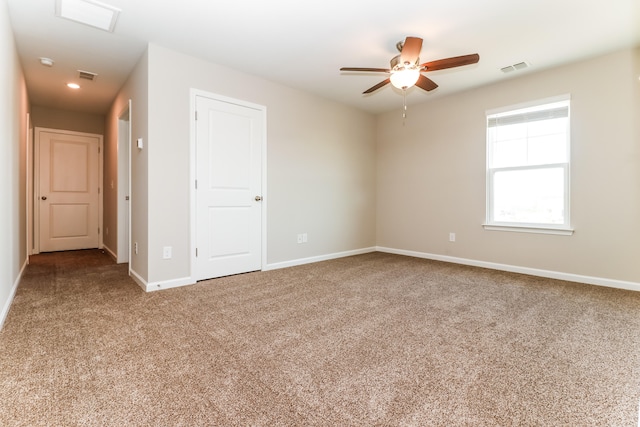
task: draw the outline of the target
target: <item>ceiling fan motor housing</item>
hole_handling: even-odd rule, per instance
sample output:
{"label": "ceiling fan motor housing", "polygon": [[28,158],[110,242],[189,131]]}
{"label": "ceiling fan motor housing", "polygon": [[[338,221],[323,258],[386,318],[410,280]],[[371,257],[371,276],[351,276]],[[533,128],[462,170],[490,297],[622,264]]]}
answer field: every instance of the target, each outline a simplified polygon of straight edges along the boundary
{"label": "ceiling fan motor housing", "polygon": [[416,60],[414,64],[403,64],[401,60],[401,55],[397,55],[391,59],[390,64],[390,68],[393,69],[391,70],[408,67],[406,68],[412,68],[411,65],[418,67],[419,63],[419,58],[416,58]]}

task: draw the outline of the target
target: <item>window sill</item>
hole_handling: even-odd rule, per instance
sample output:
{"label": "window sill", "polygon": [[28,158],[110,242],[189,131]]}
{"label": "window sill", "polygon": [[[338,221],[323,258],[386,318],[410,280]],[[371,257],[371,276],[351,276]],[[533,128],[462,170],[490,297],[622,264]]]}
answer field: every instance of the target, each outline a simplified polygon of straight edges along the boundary
{"label": "window sill", "polygon": [[483,224],[483,228],[486,230],[493,231],[521,232],[524,233],[547,234],[556,235],[571,235],[574,233],[574,229],[568,228],[550,228],[531,226],[509,225],[503,225]]}

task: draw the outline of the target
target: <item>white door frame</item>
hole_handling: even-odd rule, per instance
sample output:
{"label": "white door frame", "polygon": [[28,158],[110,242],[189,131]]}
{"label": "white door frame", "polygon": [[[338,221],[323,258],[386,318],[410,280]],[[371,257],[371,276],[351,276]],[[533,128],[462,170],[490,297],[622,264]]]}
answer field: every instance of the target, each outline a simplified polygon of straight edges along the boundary
{"label": "white door frame", "polygon": [[191,234],[189,247],[191,248],[191,270],[190,275],[193,282],[196,282],[197,261],[196,256],[196,245],[197,241],[196,230],[197,217],[196,192],[196,128],[197,124],[196,119],[196,97],[203,97],[219,101],[259,110],[263,117],[263,123],[262,156],[261,193],[262,197],[261,240],[261,270],[264,270],[267,264],[267,208],[268,204],[267,185],[267,126],[266,107],[261,105],[256,104],[192,88],[190,91],[190,184],[190,208]]}
{"label": "white door frame", "polygon": [[30,113],[26,113],[26,120],[26,179],[26,211],[27,215],[26,222],[26,256],[27,264],[29,261],[29,257],[33,252],[33,210],[33,194],[34,188],[32,180],[33,180],[32,166],[33,162],[33,149],[34,141],[31,122],[31,117]]}
{"label": "white door frame", "polygon": [[121,112],[118,117],[117,163],[117,200],[116,204],[117,208],[117,263],[129,263],[129,269],[131,262],[131,239],[130,234],[131,214],[130,210],[131,202],[130,198],[131,192],[131,102],[130,98],[127,105]]}
{"label": "white door frame", "polygon": [[33,234],[33,254],[40,254],[40,229],[39,225],[40,217],[40,203],[38,203],[40,196],[39,182],[40,176],[40,172],[39,168],[40,162],[40,133],[43,132],[92,137],[98,138],[99,142],[99,157],[98,161],[99,165],[98,178],[99,185],[98,210],[98,223],[100,229],[98,247],[103,248],[103,157],[103,135],[50,128],[35,127],[34,132],[34,148],[33,171]]}

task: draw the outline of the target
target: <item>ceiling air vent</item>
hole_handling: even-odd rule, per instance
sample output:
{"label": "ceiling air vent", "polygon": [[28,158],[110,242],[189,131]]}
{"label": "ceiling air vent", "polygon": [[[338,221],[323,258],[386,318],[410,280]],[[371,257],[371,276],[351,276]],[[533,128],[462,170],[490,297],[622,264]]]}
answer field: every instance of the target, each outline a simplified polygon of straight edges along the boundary
{"label": "ceiling air vent", "polygon": [[97,74],[86,71],[81,70],[77,70],[78,72],[78,78],[88,80],[93,81],[97,78]]}
{"label": "ceiling air vent", "polygon": [[504,73],[509,73],[513,71],[524,69],[530,66],[530,64],[526,62],[520,62],[515,64],[504,67],[503,66],[500,70]]}
{"label": "ceiling air vent", "polygon": [[121,10],[117,8],[100,2],[96,0],[56,0],[56,5],[55,10],[56,16],[104,30],[109,32],[113,32],[116,24],[117,19]]}

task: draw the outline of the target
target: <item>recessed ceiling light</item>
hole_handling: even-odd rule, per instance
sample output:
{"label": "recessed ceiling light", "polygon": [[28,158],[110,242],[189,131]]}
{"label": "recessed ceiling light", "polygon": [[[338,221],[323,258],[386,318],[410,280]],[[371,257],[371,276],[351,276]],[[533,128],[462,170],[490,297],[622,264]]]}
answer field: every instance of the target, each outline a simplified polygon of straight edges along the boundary
{"label": "recessed ceiling light", "polygon": [[67,87],[71,88],[72,89],[79,89],[80,87],[81,86],[75,83],[67,83]]}
{"label": "recessed ceiling light", "polygon": [[84,24],[110,32],[113,32],[120,9],[114,7],[94,0],[56,0],[56,16],[68,19],[80,23]]}

